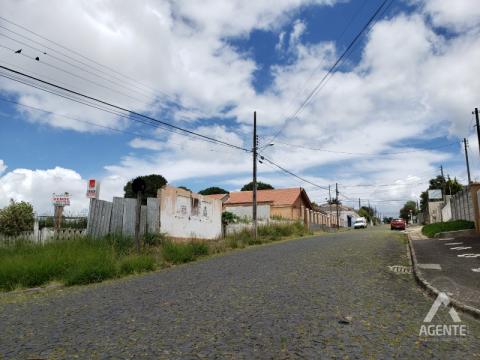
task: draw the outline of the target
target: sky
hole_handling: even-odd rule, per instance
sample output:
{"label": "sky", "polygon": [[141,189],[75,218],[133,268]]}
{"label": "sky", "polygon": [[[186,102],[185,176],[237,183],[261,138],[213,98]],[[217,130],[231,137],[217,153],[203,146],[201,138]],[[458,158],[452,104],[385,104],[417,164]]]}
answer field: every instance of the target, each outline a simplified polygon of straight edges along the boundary
{"label": "sky", "polygon": [[[389,0],[378,18],[359,39],[333,75],[325,83],[321,81],[384,0],[270,0],[250,2],[237,0],[175,1],[80,1],[52,0],[48,2],[4,0],[0,4],[0,65],[16,70],[163,121],[250,150],[252,146],[253,111],[257,112],[260,154],[310,182],[302,182],[265,161],[259,165],[259,180],[277,187],[304,187],[313,202],[323,203],[338,182],[340,198],[346,205],[370,204],[384,215],[395,216],[405,201],[417,199],[428,186],[428,180],[443,171],[465,184],[467,178],[462,138],[468,138],[472,178],[480,181],[479,150],[472,111],[480,105],[480,81],[475,81],[480,71],[480,8],[475,0]],[[135,121],[131,116],[97,109],[15,81],[7,70],[0,70],[0,208],[11,200],[31,202],[38,214],[52,214],[51,193],[71,193],[71,205],[65,213],[75,215],[86,213],[89,204],[86,195],[87,179],[95,178],[101,182],[100,198],[107,200],[123,195],[123,185],[138,175],[162,174],[172,186],[186,186],[194,191],[215,185],[234,192],[251,180],[252,154]],[[321,84],[313,98],[308,96]]]}

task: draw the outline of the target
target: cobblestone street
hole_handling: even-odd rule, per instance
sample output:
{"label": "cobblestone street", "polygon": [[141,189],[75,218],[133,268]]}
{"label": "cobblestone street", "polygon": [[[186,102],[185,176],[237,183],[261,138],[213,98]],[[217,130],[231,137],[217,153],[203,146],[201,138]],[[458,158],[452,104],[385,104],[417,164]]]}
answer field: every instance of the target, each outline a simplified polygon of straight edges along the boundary
{"label": "cobblestone street", "polygon": [[[167,359],[224,358],[241,359],[264,358],[471,358],[480,357],[480,322],[460,312],[462,323],[467,325],[469,334],[466,339],[455,341],[423,340],[418,336],[420,327],[433,302],[417,286],[411,274],[394,274],[387,266],[409,264],[403,235],[383,229],[358,230],[249,248],[146,275],[87,287],[58,290],[26,300],[9,301],[5,294],[0,296],[0,359],[113,358],[163,358]],[[440,308],[439,319],[447,319],[448,310]]]}

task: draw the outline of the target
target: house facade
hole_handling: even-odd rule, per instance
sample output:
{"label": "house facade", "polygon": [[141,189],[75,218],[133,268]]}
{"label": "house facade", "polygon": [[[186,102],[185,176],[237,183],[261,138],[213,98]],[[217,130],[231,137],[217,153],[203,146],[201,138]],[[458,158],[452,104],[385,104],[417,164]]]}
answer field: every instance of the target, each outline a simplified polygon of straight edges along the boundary
{"label": "house facade", "polygon": [[222,224],[221,220],[222,214],[222,201],[209,196],[205,196],[182,189],[168,186],[165,186],[158,191],[158,197],[160,209],[160,227],[161,231],[176,239],[214,239],[222,236]]}

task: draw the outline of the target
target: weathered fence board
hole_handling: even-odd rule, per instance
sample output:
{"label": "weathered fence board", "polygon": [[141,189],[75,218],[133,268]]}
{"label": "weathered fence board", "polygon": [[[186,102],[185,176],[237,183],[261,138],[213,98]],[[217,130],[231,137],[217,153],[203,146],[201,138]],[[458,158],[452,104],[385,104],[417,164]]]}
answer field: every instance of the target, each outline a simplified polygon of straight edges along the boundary
{"label": "weathered fence board", "polygon": [[116,233],[119,234],[122,232],[123,223],[124,205],[124,198],[114,197],[113,199],[113,203],[111,219],[110,228],[110,232],[114,234]]}
{"label": "weathered fence board", "polygon": [[158,233],[160,230],[160,207],[159,200],[156,198],[147,198],[147,232],[150,233]]}
{"label": "weathered fence board", "polygon": [[140,229],[139,233],[141,237],[142,236],[144,235],[146,231],[147,221],[147,207],[146,205],[142,205],[140,210]]}
{"label": "weathered fence board", "polygon": [[124,205],[123,224],[122,233],[125,235],[129,236],[133,236],[135,233],[136,208],[136,199],[133,199],[128,198],[124,199]]}
{"label": "weathered fence board", "polygon": [[[91,201],[88,219],[87,233],[93,237],[101,237],[111,233],[122,234],[126,236],[134,236],[135,232],[136,212],[136,199],[114,197],[113,202],[94,199]],[[140,211],[140,235],[147,233],[158,233],[160,230],[160,208],[158,198],[147,198],[147,205],[142,205]]]}

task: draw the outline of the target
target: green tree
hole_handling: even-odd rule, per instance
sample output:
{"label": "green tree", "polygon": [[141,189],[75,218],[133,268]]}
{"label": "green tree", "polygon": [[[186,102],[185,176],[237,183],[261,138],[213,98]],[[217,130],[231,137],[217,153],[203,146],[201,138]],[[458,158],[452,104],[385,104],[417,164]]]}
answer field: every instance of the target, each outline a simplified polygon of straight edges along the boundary
{"label": "green tree", "polygon": [[411,211],[412,215],[416,215],[418,213],[417,208],[416,202],[414,201],[407,201],[404,205],[400,210],[400,217],[405,220],[408,221],[409,221],[410,217],[410,213]]}
{"label": "green tree", "polygon": [[[146,201],[147,197],[157,197],[157,193],[160,188],[167,184],[167,180],[163,176],[155,174],[150,174],[152,175],[140,176],[145,182],[146,187],[144,192],[142,195],[142,203],[146,205],[147,199]],[[132,185],[133,179],[128,181],[124,188],[124,198],[136,198],[136,194],[133,192]]]}
{"label": "green tree", "polygon": [[[257,182],[257,190],[267,190],[274,189],[274,187],[269,184],[268,184],[261,182]],[[244,185],[241,189],[241,191],[253,191],[253,181],[249,183]]]}
{"label": "green tree", "polygon": [[363,206],[359,209],[358,213],[361,217],[365,217],[366,218],[368,222],[372,221],[374,216],[374,212],[373,208],[367,206]]}
{"label": "green tree", "polygon": [[222,194],[226,194],[230,193],[226,190],[222,188],[218,187],[209,187],[200,191],[199,190],[199,194],[203,195]]}
{"label": "green tree", "polygon": [[31,231],[33,230],[34,219],[33,206],[27,202],[16,202],[12,199],[7,207],[0,210],[0,233],[9,236],[16,236],[21,234],[22,232]]}
{"label": "green tree", "polygon": [[178,186],[178,188],[191,192],[192,192],[192,190],[184,186]]}
{"label": "green tree", "polygon": [[428,198],[428,190],[441,189],[445,189],[445,194],[450,195],[454,195],[458,192],[462,190],[464,186],[458,182],[457,178],[451,179],[448,175],[446,179],[440,175],[439,175],[434,178],[430,179],[429,186],[427,190],[422,192],[420,196],[420,209],[423,213],[427,211],[428,203],[429,199]]}

